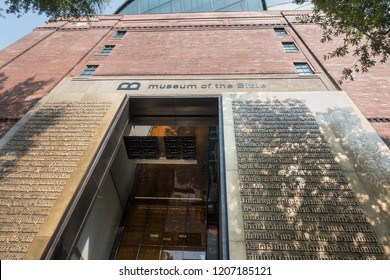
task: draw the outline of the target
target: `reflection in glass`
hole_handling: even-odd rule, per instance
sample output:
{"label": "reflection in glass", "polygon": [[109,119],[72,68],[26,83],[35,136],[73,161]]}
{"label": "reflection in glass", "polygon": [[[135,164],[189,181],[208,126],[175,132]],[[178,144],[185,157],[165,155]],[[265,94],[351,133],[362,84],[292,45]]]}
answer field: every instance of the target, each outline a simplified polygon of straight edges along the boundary
{"label": "reflection in glass", "polygon": [[134,1],[129,1],[116,13],[121,14],[151,14],[170,13],[193,12],[214,12],[237,11],[255,11],[264,10],[262,0],[162,0],[158,1],[154,0],[136,0]]}

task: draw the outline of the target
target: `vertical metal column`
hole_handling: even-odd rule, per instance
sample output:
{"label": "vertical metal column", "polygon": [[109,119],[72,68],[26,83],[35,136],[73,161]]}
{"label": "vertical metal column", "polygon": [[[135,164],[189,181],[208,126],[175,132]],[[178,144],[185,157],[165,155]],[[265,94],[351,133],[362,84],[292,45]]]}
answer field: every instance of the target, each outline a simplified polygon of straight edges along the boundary
{"label": "vertical metal column", "polygon": [[219,166],[220,190],[219,204],[220,210],[219,214],[220,224],[220,259],[225,260],[229,259],[228,236],[228,225],[227,206],[226,183],[225,160],[224,151],[223,116],[223,103],[222,96],[219,96],[218,99],[219,121],[218,125],[219,131],[219,158],[220,162]]}

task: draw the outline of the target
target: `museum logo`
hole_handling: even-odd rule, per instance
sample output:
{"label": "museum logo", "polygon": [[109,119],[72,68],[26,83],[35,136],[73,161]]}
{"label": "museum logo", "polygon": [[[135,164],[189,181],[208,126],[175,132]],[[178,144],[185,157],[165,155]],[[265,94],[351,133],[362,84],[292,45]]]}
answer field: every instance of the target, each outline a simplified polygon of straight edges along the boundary
{"label": "museum logo", "polygon": [[118,87],[117,90],[139,90],[141,87],[141,83],[139,82],[123,82],[125,83],[121,83]]}

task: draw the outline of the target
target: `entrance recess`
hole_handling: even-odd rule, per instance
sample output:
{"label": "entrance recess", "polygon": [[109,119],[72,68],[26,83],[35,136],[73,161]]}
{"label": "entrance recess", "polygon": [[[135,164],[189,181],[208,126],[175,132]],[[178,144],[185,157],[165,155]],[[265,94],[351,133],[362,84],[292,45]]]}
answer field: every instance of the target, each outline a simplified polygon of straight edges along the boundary
{"label": "entrance recess", "polygon": [[[160,98],[130,97],[127,103],[118,114],[115,126],[123,126],[108,133],[105,145],[96,161],[95,169],[105,165],[106,171],[101,170],[96,176],[103,174],[93,200],[77,202],[91,205],[87,211],[74,213],[69,220],[74,224],[77,219],[82,221],[77,232],[69,232],[67,238],[74,235],[74,240],[68,258],[77,259],[227,259],[227,225],[222,144],[221,101],[219,97],[201,98],[188,98],[168,97]],[[106,149],[114,150],[109,161]],[[92,195],[81,195],[81,197],[92,197]],[[76,205],[74,209],[82,208]],[[125,117],[127,122],[122,122]]]}
{"label": "entrance recess", "polygon": [[129,124],[131,128],[129,134],[124,136],[129,163],[137,164],[133,191],[129,198],[124,216],[118,233],[117,246],[113,247],[112,257],[122,259],[218,259],[219,205],[218,191],[219,187],[217,166],[218,142],[218,99],[170,99],[131,99]]}

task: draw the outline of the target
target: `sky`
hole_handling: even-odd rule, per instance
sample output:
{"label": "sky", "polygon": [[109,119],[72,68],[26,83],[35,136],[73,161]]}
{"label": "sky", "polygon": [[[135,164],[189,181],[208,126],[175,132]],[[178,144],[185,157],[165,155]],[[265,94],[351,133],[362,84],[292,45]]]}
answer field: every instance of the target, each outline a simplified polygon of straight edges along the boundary
{"label": "sky", "polygon": [[[19,18],[13,15],[9,14],[1,13],[6,17],[4,18],[0,17],[0,50],[5,48],[29,33],[35,28],[44,25],[48,18],[44,15],[40,15],[32,13],[26,14]],[[108,5],[103,13],[104,14],[112,14],[119,6],[125,2],[125,0],[112,0]],[[4,1],[0,1],[0,8],[5,8]]]}

